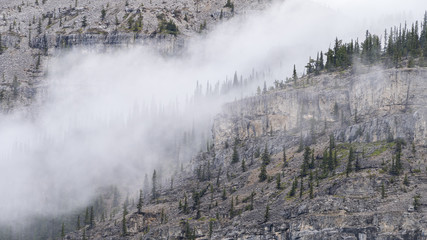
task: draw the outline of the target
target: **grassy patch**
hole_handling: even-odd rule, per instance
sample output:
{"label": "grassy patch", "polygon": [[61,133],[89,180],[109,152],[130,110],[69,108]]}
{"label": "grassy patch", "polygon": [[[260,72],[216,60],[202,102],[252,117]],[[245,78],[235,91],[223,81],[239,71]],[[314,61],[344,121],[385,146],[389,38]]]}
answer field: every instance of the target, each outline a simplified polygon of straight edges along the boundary
{"label": "grassy patch", "polygon": [[375,157],[380,155],[385,152],[385,151],[394,147],[395,146],[395,142],[388,143],[382,142],[378,142],[381,144],[374,144],[379,147],[375,149],[369,156],[370,157]]}

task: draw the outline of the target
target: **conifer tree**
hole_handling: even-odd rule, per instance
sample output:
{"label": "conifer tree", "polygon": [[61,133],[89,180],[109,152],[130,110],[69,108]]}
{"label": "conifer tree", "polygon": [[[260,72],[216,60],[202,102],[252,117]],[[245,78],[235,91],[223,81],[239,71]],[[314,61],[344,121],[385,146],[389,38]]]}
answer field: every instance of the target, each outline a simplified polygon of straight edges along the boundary
{"label": "conifer tree", "polygon": [[263,164],[261,166],[259,177],[259,181],[262,182],[266,180],[267,179],[267,175],[266,166],[267,165]]}
{"label": "conifer tree", "polygon": [[237,144],[235,144],[233,148],[232,160],[231,163],[234,164],[238,162],[239,162],[239,155],[237,149]]}
{"label": "conifer tree", "polygon": [[84,224],[86,225],[90,224],[89,207],[88,209],[88,207],[86,208],[85,217]]}
{"label": "conifer tree", "polygon": [[310,165],[310,163],[311,149],[308,147],[306,147],[304,151],[304,153],[303,158],[304,156],[303,162],[301,166],[301,176],[303,177],[307,175],[307,171]]}
{"label": "conifer tree", "polygon": [[2,37],[0,33],[0,55],[3,54],[4,50],[3,49],[2,41]]}
{"label": "conifer tree", "polygon": [[213,221],[209,221],[209,238],[212,238],[213,230]]}
{"label": "conifer tree", "polygon": [[280,190],[282,188],[281,185],[281,178],[280,174],[277,174],[276,179],[276,188]]}
{"label": "conifer tree", "polygon": [[140,192],[138,203],[137,206],[138,214],[139,214],[143,213],[141,211],[143,203],[143,194],[141,189]]}
{"label": "conifer tree", "polygon": [[349,175],[352,171],[352,163],[354,160],[354,152],[352,147],[351,146],[349,152],[348,163],[346,169],[346,176],[348,177]]}
{"label": "conifer tree", "polygon": [[90,227],[93,228],[95,224],[94,214],[94,210],[92,205],[90,208]]}
{"label": "conifer tree", "polygon": [[304,188],[303,181],[303,177],[301,177],[300,180],[300,193],[299,197],[301,198],[303,195]]}
{"label": "conifer tree", "polygon": [[420,200],[421,196],[418,194],[413,197],[413,202],[414,210],[418,211],[420,207],[421,203],[420,205]]}
{"label": "conifer tree", "polygon": [[313,185],[310,181],[310,183],[309,186],[310,184],[309,189],[309,193],[310,199],[313,199],[314,198]]}
{"label": "conifer tree", "polygon": [[384,199],[386,197],[384,183],[382,183],[381,188],[381,198]]}
{"label": "conifer tree", "polygon": [[295,177],[293,182],[292,187],[288,195],[291,197],[295,196],[296,191],[298,184],[297,178]]}
{"label": "conifer tree", "polygon": [[406,173],[404,179],[403,183],[405,186],[409,186],[410,183],[409,182],[407,174]]}
{"label": "conifer tree", "polygon": [[85,16],[83,16],[82,23],[82,28],[86,28],[87,26],[87,17]]}
{"label": "conifer tree", "polygon": [[267,222],[268,221],[270,217],[270,212],[269,214],[270,208],[270,207],[268,203],[267,202],[266,209],[264,217],[264,222]]}
{"label": "conifer tree", "polygon": [[230,218],[232,218],[234,217],[234,200],[232,196],[231,200],[230,211],[229,210]]}
{"label": "conifer tree", "polygon": [[64,223],[62,223],[61,232],[61,238],[64,239],[65,237],[65,228]]}
{"label": "conifer tree", "polygon": [[184,201],[183,210],[185,214],[187,214],[189,209],[188,206],[188,202],[186,193],[184,193]]}
{"label": "conifer tree", "polygon": [[106,16],[106,11],[104,7],[103,7],[101,11],[101,21],[104,21]]}
{"label": "conifer tree", "polygon": [[287,159],[285,146],[283,146],[283,166],[284,168],[288,166],[288,164]]}
{"label": "conifer tree", "polygon": [[359,158],[357,154],[355,164],[355,171],[357,172],[361,170],[361,168]]}
{"label": "conifer tree", "polygon": [[321,50],[320,56],[319,63],[320,61],[319,67],[320,65],[320,70],[323,70],[325,66],[324,65],[323,53]]}
{"label": "conifer tree", "polygon": [[153,171],[152,180],[152,198],[155,200],[157,197],[157,175],[156,170]]}
{"label": "conifer tree", "polygon": [[250,197],[251,202],[250,203],[250,208],[249,206],[250,210],[252,210],[254,209],[254,199],[255,193],[253,190]]}
{"label": "conifer tree", "polygon": [[123,211],[122,226],[122,236],[126,236],[127,235],[127,231],[126,216],[128,212],[127,211],[126,205],[123,205]]}
{"label": "conifer tree", "polygon": [[295,82],[298,80],[298,76],[296,71],[296,67],[294,63],[293,73],[292,78],[294,81]]}
{"label": "conifer tree", "polygon": [[309,167],[310,169],[314,169],[315,167],[315,162],[314,151],[312,151],[311,156],[311,163],[310,161]]}
{"label": "conifer tree", "polygon": [[241,168],[242,166],[242,172],[246,172],[246,166],[245,159],[242,159]]}
{"label": "conifer tree", "polygon": [[269,164],[271,159],[270,160],[270,155],[267,148],[267,145],[265,145],[264,152],[263,152],[261,157],[262,161],[263,166],[264,165],[268,165]]}

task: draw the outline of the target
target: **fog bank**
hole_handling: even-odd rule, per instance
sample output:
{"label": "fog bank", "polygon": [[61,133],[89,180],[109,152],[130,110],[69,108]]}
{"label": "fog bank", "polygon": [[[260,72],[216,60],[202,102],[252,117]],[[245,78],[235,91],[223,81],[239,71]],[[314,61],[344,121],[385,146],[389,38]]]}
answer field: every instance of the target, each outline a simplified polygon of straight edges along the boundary
{"label": "fog bank", "polygon": [[166,163],[173,169],[180,162],[188,161],[189,156],[177,157],[176,147],[183,132],[196,128],[200,142],[208,139],[210,122],[213,116],[219,112],[223,103],[255,93],[257,84],[261,85],[264,80],[224,95],[215,94],[207,100],[194,99],[194,90],[198,83],[202,85],[202,93],[206,92],[207,81],[213,86],[227,77],[230,81],[237,70],[238,78],[249,79],[254,70],[260,72],[269,72],[267,81],[281,80],[290,75],[294,63],[300,75],[309,56],[315,57],[317,51],[325,51],[336,37],[345,40],[363,38],[367,29],[379,35],[385,29],[406,21],[410,22],[422,18],[427,2],[421,0],[399,1],[387,1],[311,0],[292,0],[274,3],[264,11],[236,17],[211,28],[209,33],[191,39],[181,56],[163,57],[148,46],[134,46],[105,53],[100,53],[83,49],[75,49],[65,55],[51,60],[43,105],[0,117],[0,189],[2,193],[0,200],[0,224],[23,220],[36,215],[52,215],[71,211],[88,203],[100,187],[112,184],[123,185],[141,183],[145,174]]}

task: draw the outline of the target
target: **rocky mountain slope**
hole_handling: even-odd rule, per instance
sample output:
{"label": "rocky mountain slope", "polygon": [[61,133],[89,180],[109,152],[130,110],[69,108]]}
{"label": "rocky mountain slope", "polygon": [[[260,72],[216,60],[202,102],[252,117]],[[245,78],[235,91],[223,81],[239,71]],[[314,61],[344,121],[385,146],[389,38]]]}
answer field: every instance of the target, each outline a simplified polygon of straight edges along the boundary
{"label": "rocky mountain slope", "polygon": [[217,23],[233,17],[235,15],[263,8],[270,3],[250,0],[240,0],[229,2],[221,0],[209,1],[170,1],[152,0],[148,1],[134,0],[109,1],[105,0],[98,1],[80,0],[73,1],[67,0],[33,0],[29,1],[13,0],[0,2],[0,63],[1,85],[0,89],[1,109],[5,112],[17,107],[28,105],[32,102],[42,86],[41,82],[45,76],[45,70],[46,62],[49,57],[73,46],[88,46],[108,49],[117,46],[123,47],[136,43],[148,44],[166,53],[176,53],[184,46],[187,39],[208,29]]}
{"label": "rocky mountain slope", "polygon": [[[386,69],[361,67],[339,72],[308,76],[260,95],[227,104],[216,118],[212,130],[214,142],[208,151],[200,153],[189,166],[177,171],[170,186],[163,186],[155,198],[150,194],[145,196],[141,211],[137,212],[137,203],[126,205],[129,212],[125,215],[121,210],[106,215],[108,220],[99,218],[92,226],[88,225],[79,230],[66,235],[65,239],[196,239],[426,239],[427,224],[426,213],[426,144],[427,68]],[[262,176],[263,167],[267,173]]]}

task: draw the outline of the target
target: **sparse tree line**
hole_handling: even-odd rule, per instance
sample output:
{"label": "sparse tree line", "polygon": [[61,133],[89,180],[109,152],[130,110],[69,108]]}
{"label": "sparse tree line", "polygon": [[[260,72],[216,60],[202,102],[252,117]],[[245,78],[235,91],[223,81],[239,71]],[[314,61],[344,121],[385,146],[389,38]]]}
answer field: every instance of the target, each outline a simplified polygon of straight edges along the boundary
{"label": "sparse tree line", "polygon": [[[387,67],[402,67],[402,60],[408,60],[407,67],[413,67],[415,63],[414,60],[419,59],[418,64],[424,67],[427,63],[427,11],[421,25],[417,22],[413,23],[410,28],[406,25],[392,28],[388,31],[385,29],[382,42],[379,36],[366,31],[365,40],[359,44],[358,40],[353,40],[349,43],[343,43],[342,40],[335,39],[333,49],[329,48],[326,53],[321,52],[317,54],[316,61],[310,58],[305,68],[307,74],[318,74],[325,69],[330,72],[333,71],[339,71],[351,67],[355,59],[360,59],[362,63],[368,65],[380,63]],[[293,81],[297,79],[297,75],[294,67]],[[325,66],[323,59],[324,54],[326,58]]]}
{"label": "sparse tree line", "polygon": [[[417,21],[409,27],[405,22],[405,26],[394,27],[389,30],[386,29],[382,38],[379,36],[366,31],[365,41],[361,42],[357,39],[346,43],[336,38],[332,48],[328,48],[326,52],[321,51],[317,53],[316,59],[309,57],[308,63],[304,66],[303,77],[306,75],[318,75],[322,72],[332,72],[345,70],[351,68],[356,61],[366,65],[381,64],[386,68],[395,67],[405,67],[412,68],[417,64],[422,67],[427,66],[427,11],[421,24]],[[291,78],[287,77],[285,81],[280,81],[276,80],[272,89],[281,89],[285,88],[287,82],[292,82],[296,83],[299,78],[296,66],[294,64]],[[257,91],[258,95],[264,94],[269,90],[264,83],[264,90],[258,87]]]}

